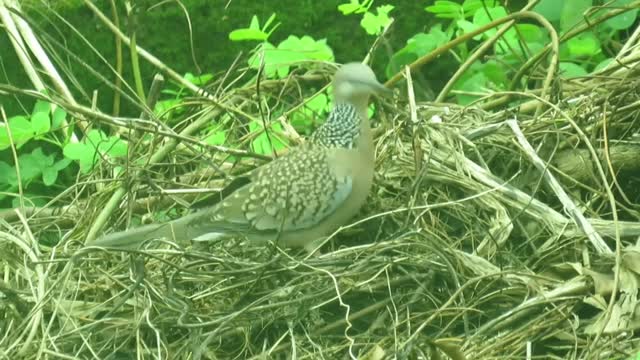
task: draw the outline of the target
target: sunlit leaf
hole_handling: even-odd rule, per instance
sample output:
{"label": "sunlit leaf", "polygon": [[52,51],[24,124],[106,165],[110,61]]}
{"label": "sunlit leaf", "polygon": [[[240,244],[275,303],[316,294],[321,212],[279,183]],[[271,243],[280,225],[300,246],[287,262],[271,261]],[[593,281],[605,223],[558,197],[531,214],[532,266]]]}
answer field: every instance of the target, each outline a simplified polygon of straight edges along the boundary
{"label": "sunlit leaf", "polygon": [[559,66],[560,74],[563,78],[573,78],[577,77],[586,76],[588,73],[584,68],[579,65],[569,62],[560,62]]}
{"label": "sunlit leaf", "polygon": [[464,18],[464,12],[462,6],[456,2],[443,0],[437,0],[433,5],[425,7],[425,11],[435,14],[435,16],[439,18],[454,19],[460,19]]}

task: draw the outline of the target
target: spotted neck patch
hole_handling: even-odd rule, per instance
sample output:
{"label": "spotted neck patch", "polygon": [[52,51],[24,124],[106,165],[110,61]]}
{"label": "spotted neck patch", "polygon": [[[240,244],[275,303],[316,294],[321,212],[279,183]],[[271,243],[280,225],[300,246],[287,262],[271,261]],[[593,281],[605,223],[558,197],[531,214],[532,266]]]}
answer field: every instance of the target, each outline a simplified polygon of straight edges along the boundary
{"label": "spotted neck patch", "polygon": [[350,149],[355,147],[360,134],[360,125],[361,119],[357,112],[356,108],[350,104],[343,103],[335,106],[329,115],[326,122],[317,129],[311,136],[310,141],[314,144],[326,147],[337,148],[345,148]]}

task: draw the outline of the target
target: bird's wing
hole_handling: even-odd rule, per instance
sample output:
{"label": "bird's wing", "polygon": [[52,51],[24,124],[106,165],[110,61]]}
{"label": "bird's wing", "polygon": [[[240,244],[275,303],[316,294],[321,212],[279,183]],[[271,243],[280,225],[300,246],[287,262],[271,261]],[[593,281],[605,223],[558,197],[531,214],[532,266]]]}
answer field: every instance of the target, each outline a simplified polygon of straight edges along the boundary
{"label": "bird's wing", "polygon": [[353,181],[350,175],[336,175],[329,163],[327,151],[317,148],[301,147],[259,168],[252,176],[252,182],[239,189],[208,213],[205,220],[202,215],[195,218],[192,226],[205,227],[209,224],[218,231],[245,232],[243,233],[260,232],[296,231],[314,226],[331,214],[342,205],[352,192]]}

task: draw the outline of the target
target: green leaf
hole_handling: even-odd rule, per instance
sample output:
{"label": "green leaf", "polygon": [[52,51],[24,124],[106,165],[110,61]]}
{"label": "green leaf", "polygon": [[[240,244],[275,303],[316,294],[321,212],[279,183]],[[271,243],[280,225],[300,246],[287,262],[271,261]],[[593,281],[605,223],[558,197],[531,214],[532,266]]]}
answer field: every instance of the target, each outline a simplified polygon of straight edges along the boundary
{"label": "green leaf", "polygon": [[154,114],[160,116],[164,119],[171,119],[174,114],[180,111],[177,110],[183,109],[180,107],[181,101],[180,99],[169,99],[167,100],[158,101],[155,105],[154,110]]}
{"label": "green leaf", "polygon": [[92,129],[87,134],[87,135],[83,141],[85,144],[94,149],[97,149],[101,142],[106,139],[106,134],[100,130]]}
{"label": "green leaf", "polygon": [[115,136],[111,136],[104,140],[99,144],[98,148],[101,154],[111,157],[115,158],[119,157],[123,157],[127,155],[128,147],[127,143]]}
{"label": "green leaf", "polygon": [[128,144],[124,141],[115,136],[111,136],[107,137],[102,131],[94,129],[88,132],[86,137],[79,143],[69,143],[63,149],[63,153],[67,158],[79,161],[81,173],[86,173],[92,169],[98,161],[103,157],[113,158],[127,156]]}
{"label": "green leaf", "polygon": [[497,6],[497,0],[465,0],[463,4],[462,3],[462,7],[464,14],[464,18],[468,18],[473,16],[477,11],[485,7],[490,8]]}
{"label": "green leaf", "polygon": [[32,138],[34,134],[34,131],[31,123],[26,117],[22,116],[17,116],[9,119],[8,122],[11,132],[13,139],[17,146],[20,146]]}
{"label": "green leaf", "polygon": [[75,160],[79,162],[80,168],[81,173],[85,174],[89,172],[93,167],[99,158],[96,149],[92,145],[88,145],[84,143],[70,143],[66,145],[63,149],[63,153],[67,158]]}
{"label": "green leaf", "polygon": [[454,19],[460,19],[464,18],[464,14],[463,7],[457,3],[452,1],[441,0],[437,0],[434,4],[425,8],[425,11],[435,14],[435,16],[439,18]]}
{"label": "green leaf", "polygon": [[51,167],[50,167],[43,170],[42,177],[44,185],[49,186],[53,185],[56,181],[58,176],[58,172],[55,168]]}
{"label": "green leaf", "polygon": [[51,110],[51,104],[45,101],[39,100],[37,100],[34,106],[33,113],[32,111],[32,116],[37,113],[44,113],[48,114]]}
{"label": "green leaf", "polygon": [[201,85],[205,84],[211,80],[212,78],[213,80],[213,74],[204,74],[197,76],[189,72],[188,72],[184,74],[184,79],[191,83],[195,85]]}
{"label": "green leaf", "polygon": [[375,104],[376,103],[370,103],[367,109],[367,114],[368,118],[373,118],[375,114],[376,109]]}
{"label": "green leaf", "polygon": [[509,82],[506,72],[504,70],[504,66],[500,64],[496,61],[488,61],[480,66],[480,70],[484,73],[486,80],[487,78],[488,87],[493,88],[499,89],[503,89]]}
{"label": "green leaf", "polygon": [[496,52],[505,55],[504,60],[508,61],[511,60],[519,62],[522,58],[526,58],[536,53],[544,48],[548,42],[548,35],[538,26],[530,24],[519,24],[505,33],[504,37],[497,42],[496,47]]}
{"label": "green leaf", "polygon": [[[473,19],[473,23],[477,29],[496,20],[507,16],[507,12],[505,8],[501,6],[496,7],[478,10],[474,15]],[[497,31],[496,27],[488,30],[481,35],[477,37],[478,39],[482,37],[487,38],[491,38]],[[508,32],[513,30],[511,28]]]}
{"label": "green leaf", "polygon": [[35,135],[41,135],[47,133],[51,127],[51,123],[50,118],[48,112],[37,112],[32,115],[31,119],[33,131],[35,132]]}
{"label": "green leaf", "polygon": [[65,110],[58,106],[57,106],[53,113],[51,128],[54,130],[61,128],[63,125],[67,114]]}
{"label": "green leaf", "polygon": [[342,15],[348,15],[354,13],[363,13],[367,11],[367,8],[360,4],[358,0],[350,0],[350,2],[348,3],[338,5],[338,10],[344,14]]}
{"label": "green leaf", "polygon": [[53,168],[54,168],[59,171],[64,169],[67,168],[72,161],[72,160],[67,158],[63,158],[55,163],[54,162]]}
{"label": "green leaf", "polygon": [[419,56],[405,47],[394,54],[387,65],[385,69],[385,73],[387,77],[391,77],[397,73],[398,71],[402,70],[404,66],[409,64],[417,60]]}
{"label": "green leaf", "polygon": [[463,33],[469,33],[477,29],[477,28],[473,23],[469,21],[464,19],[461,19],[456,21],[456,25],[461,29],[463,30]]}
{"label": "green leaf", "polygon": [[52,166],[54,162],[55,155],[45,155],[40,147],[34,149],[31,153],[23,154],[19,156],[20,174],[22,182],[26,187],[31,182],[39,178],[43,174],[44,170]]}
{"label": "green leaf", "polygon": [[15,169],[16,168],[0,160],[0,184],[5,184],[13,186],[17,185],[17,177]]}
{"label": "green leaf", "polygon": [[595,67],[594,72],[597,72],[605,68],[614,61],[614,58],[608,58],[602,61]]}
{"label": "green leaf", "polygon": [[438,28],[433,28],[428,34],[420,33],[415,35],[407,41],[407,48],[412,52],[420,56],[424,55],[434,50],[440,46],[444,44],[449,40],[446,34]]}
{"label": "green leaf", "polygon": [[260,66],[261,57],[264,57],[265,68],[264,71],[268,78],[282,78],[287,76],[290,70],[290,66],[294,63],[309,60],[333,61],[333,53],[331,48],[327,46],[325,39],[315,40],[307,35],[300,38],[294,36],[290,36],[275,47],[269,43],[262,43],[258,50],[251,56],[248,62],[251,68],[258,69]]}
{"label": "green leaf", "polygon": [[[639,9],[635,8],[609,19],[605,21],[605,24],[615,30],[624,30],[629,28],[634,24],[638,14],[638,10]],[[633,2],[633,0],[613,0],[611,3],[607,2],[607,10],[614,9],[612,8],[626,6]]]}
{"label": "green leaf", "polygon": [[296,52],[303,55],[301,56],[306,60],[318,60],[329,61],[333,59],[333,53],[331,48],[326,43],[326,39],[315,40],[309,36],[304,36],[300,38],[294,36],[290,36],[278,45],[278,49],[284,51]]}
{"label": "green leaf", "polygon": [[548,41],[548,36],[546,32],[539,26],[531,24],[519,24],[515,26],[518,33],[527,44],[536,43],[541,43],[546,44]]}
{"label": "green leaf", "polygon": [[298,131],[306,134],[310,133],[314,118],[328,110],[329,101],[327,96],[321,93],[306,102],[304,106],[293,113],[290,120],[293,127]]}
{"label": "green leaf", "polygon": [[601,44],[593,33],[587,32],[579,35],[568,40],[566,44],[572,59],[576,57],[591,57],[600,53],[601,51]]}
{"label": "green leaf", "polygon": [[272,155],[274,151],[280,150],[286,147],[286,144],[280,140],[278,134],[283,132],[280,123],[272,123],[269,127],[269,135],[262,130],[262,125],[252,121],[249,125],[251,132],[258,131],[262,131],[262,133],[255,137],[251,144],[252,150],[257,153],[261,154]]}
{"label": "green leaf", "polygon": [[221,145],[225,143],[226,139],[226,131],[224,130],[216,130],[212,132],[209,135],[204,138],[204,142],[208,144],[215,145]]}
{"label": "green leaf", "polygon": [[279,24],[274,25],[269,31],[268,28],[272,23],[275,19],[275,13],[273,13],[267,21],[262,29],[260,27],[259,21],[257,16],[255,14],[252,18],[250,24],[248,28],[244,28],[238,29],[231,31],[229,35],[229,39],[233,41],[250,41],[254,40],[261,41],[266,41],[268,38],[279,25]]}
{"label": "green leaf", "polygon": [[564,78],[573,78],[577,77],[586,76],[588,73],[584,68],[576,64],[569,62],[560,62],[559,66],[560,74]]}
{"label": "green leaf", "polygon": [[255,15],[253,15],[253,16],[250,23],[249,29],[255,30],[259,30],[260,28],[258,17]]}
{"label": "green leaf", "polygon": [[560,29],[563,33],[572,29],[577,25],[584,22],[584,14],[592,5],[592,0],[565,0],[565,5],[562,10],[562,14],[560,20]]}
{"label": "green leaf", "polygon": [[370,12],[366,12],[363,17],[360,24],[365,30],[369,35],[379,35],[386,26],[391,22],[391,18],[388,16],[389,12],[393,10],[394,6],[390,5],[385,5],[377,7],[377,16]]}
{"label": "green leaf", "polygon": [[449,39],[448,35],[442,31],[440,26],[436,25],[430,29],[429,33],[419,33],[410,38],[407,42],[406,46],[393,55],[386,69],[387,76],[391,76],[401,70],[403,66],[408,64],[414,61],[418,58],[428,53],[447,42]]}
{"label": "green leaf", "polygon": [[560,20],[565,3],[566,0],[541,0],[532,10],[538,13],[545,17],[548,21],[553,22]]}
{"label": "green leaf", "polygon": [[2,123],[0,123],[0,150],[4,150],[10,146],[10,142],[7,130],[6,125]]}
{"label": "green leaf", "polygon": [[[457,90],[468,92],[485,92],[486,85],[488,80],[486,76],[483,72],[478,72],[470,76],[461,78],[456,84],[454,88]],[[472,95],[468,94],[456,94],[458,101],[461,105],[466,105],[472,102],[477,99],[477,96]]]}
{"label": "green leaf", "polygon": [[79,160],[85,155],[87,147],[85,144],[81,143],[68,143],[63,149],[63,155],[70,159],[75,160]]}
{"label": "green leaf", "polygon": [[509,55],[514,53],[519,54],[521,57],[522,55],[520,43],[520,39],[515,29],[511,28],[496,42],[495,49],[496,53],[501,54]]}
{"label": "green leaf", "polygon": [[228,34],[231,41],[253,41],[251,40],[260,41],[264,41],[268,39],[268,34],[263,31],[259,29],[252,29],[247,28],[241,29],[234,30]]}

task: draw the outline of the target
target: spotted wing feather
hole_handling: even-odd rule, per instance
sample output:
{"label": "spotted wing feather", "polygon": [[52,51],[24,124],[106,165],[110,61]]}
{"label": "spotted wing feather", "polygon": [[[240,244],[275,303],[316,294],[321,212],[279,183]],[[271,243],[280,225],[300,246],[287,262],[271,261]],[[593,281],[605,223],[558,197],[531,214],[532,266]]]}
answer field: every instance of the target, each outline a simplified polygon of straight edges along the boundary
{"label": "spotted wing feather", "polygon": [[197,223],[201,224],[214,223],[219,231],[221,226],[236,230],[245,228],[239,232],[259,232],[292,231],[305,229],[315,225],[334,212],[348,197],[352,190],[352,178],[348,176],[335,176],[327,160],[327,152],[322,149],[309,146],[303,146],[257,169],[251,176],[252,182],[237,191],[219,205],[216,210],[208,215],[207,219],[199,218]]}

